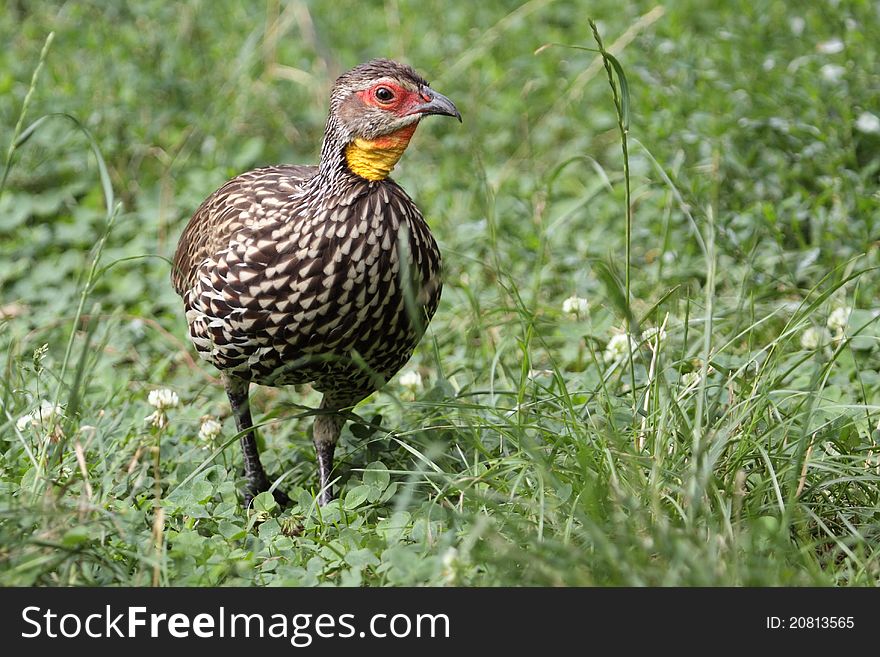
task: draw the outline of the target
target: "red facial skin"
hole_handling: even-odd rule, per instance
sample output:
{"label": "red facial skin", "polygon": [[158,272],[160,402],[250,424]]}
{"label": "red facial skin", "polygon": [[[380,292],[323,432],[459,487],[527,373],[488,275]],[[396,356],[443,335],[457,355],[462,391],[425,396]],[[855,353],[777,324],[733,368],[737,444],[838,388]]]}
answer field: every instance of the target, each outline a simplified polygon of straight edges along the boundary
{"label": "red facial skin", "polygon": [[[431,100],[430,95],[410,90],[389,82],[377,84],[366,90],[357,93],[365,104],[390,111],[401,117],[411,114],[416,107]],[[391,91],[395,96],[387,102],[380,100],[376,95],[377,90],[383,87]]]}
{"label": "red facial skin", "polygon": [[[367,105],[377,107],[390,112],[401,118],[408,116],[416,112],[417,107],[431,100],[429,95],[404,88],[389,82],[383,82],[363,91],[357,93],[358,97]],[[389,148],[398,145],[402,142],[407,143],[416,129],[418,122],[414,122],[395,132],[378,138],[371,143],[378,148]],[[386,102],[382,101],[375,95],[379,88],[385,88],[393,92],[393,98]]]}

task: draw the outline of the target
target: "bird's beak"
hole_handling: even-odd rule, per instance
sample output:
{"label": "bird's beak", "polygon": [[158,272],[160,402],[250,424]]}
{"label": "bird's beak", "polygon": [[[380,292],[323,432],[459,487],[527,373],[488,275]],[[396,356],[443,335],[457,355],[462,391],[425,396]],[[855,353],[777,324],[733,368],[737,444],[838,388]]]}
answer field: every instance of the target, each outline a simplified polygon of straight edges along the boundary
{"label": "bird's beak", "polygon": [[414,107],[411,113],[425,115],[445,115],[455,117],[461,122],[462,118],[460,113],[450,99],[443,95],[427,87],[423,87],[420,93],[425,102]]}

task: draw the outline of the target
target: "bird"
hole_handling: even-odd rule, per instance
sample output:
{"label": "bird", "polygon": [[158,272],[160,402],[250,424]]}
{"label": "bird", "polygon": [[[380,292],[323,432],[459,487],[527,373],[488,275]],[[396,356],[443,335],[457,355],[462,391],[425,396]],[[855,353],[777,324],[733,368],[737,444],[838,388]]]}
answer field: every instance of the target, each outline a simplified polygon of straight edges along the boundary
{"label": "bird", "polygon": [[[337,77],[330,94],[329,109],[318,165],[281,165],[258,168],[233,177],[204,200],[183,230],[173,259],[172,286],[182,299],[190,338],[200,356],[219,369],[239,434],[247,486],[244,495],[246,507],[256,495],[271,488],[260,459],[249,402],[251,384],[277,387],[307,383],[323,394],[311,429],[318,469],[317,503],[323,506],[333,500],[332,475],[335,448],[350,409],[386,383],[408,361],[438,307],[442,289],[440,250],[423,216],[408,194],[388,176],[406,149],[421,119],[432,114],[463,119],[453,101],[435,90],[411,66],[388,59],[372,59]],[[271,491],[281,505],[290,501],[276,485]]]}

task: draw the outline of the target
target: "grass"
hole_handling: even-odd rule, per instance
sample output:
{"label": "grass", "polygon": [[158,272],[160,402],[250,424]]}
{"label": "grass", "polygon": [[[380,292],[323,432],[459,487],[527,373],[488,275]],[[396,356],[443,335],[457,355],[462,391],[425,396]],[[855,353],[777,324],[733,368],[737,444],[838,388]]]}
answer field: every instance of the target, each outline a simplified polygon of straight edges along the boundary
{"label": "grass", "polygon": [[[798,8],[768,0],[695,7],[693,3],[532,2],[464,4],[392,1],[369,8],[339,4],[192,2],[114,7],[88,2],[12,7],[0,17],[0,124],[8,152],[0,200],[0,583],[55,585],[796,585],[875,586],[880,582],[880,360],[878,354],[880,128],[875,127],[880,95],[877,9],[854,0]],[[338,455],[339,501],[317,508],[314,454],[307,434],[318,395],[306,387],[255,392],[265,465],[295,501],[287,510],[260,496],[250,514],[240,507],[241,459],[227,403],[211,366],[193,360],[178,299],[170,289],[168,257],[197,203],[230,176],[261,163],[314,161],[321,138],[328,86],[341,70],[378,54],[413,63],[462,109],[463,125],[426,120],[394,175],[423,208],[444,253],[445,283],[442,305],[407,369],[423,380],[404,387],[397,377],[355,410],[360,420],[345,428]],[[150,390],[173,389],[180,399],[161,428],[147,422]],[[627,78],[594,52],[544,44],[596,48],[590,17]],[[220,435],[199,438],[204,415],[222,421]]]}

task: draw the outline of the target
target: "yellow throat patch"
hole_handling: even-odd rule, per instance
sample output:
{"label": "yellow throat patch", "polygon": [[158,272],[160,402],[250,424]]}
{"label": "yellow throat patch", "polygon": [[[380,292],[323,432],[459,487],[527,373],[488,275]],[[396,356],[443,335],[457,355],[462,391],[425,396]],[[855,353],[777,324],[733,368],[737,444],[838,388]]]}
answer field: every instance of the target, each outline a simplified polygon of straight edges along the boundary
{"label": "yellow throat patch", "polygon": [[395,132],[380,137],[374,140],[368,140],[357,138],[345,148],[345,156],[348,167],[354,173],[368,180],[377,181],[387,178],[407,147],[410,140],[417,126],[417,121]]}

